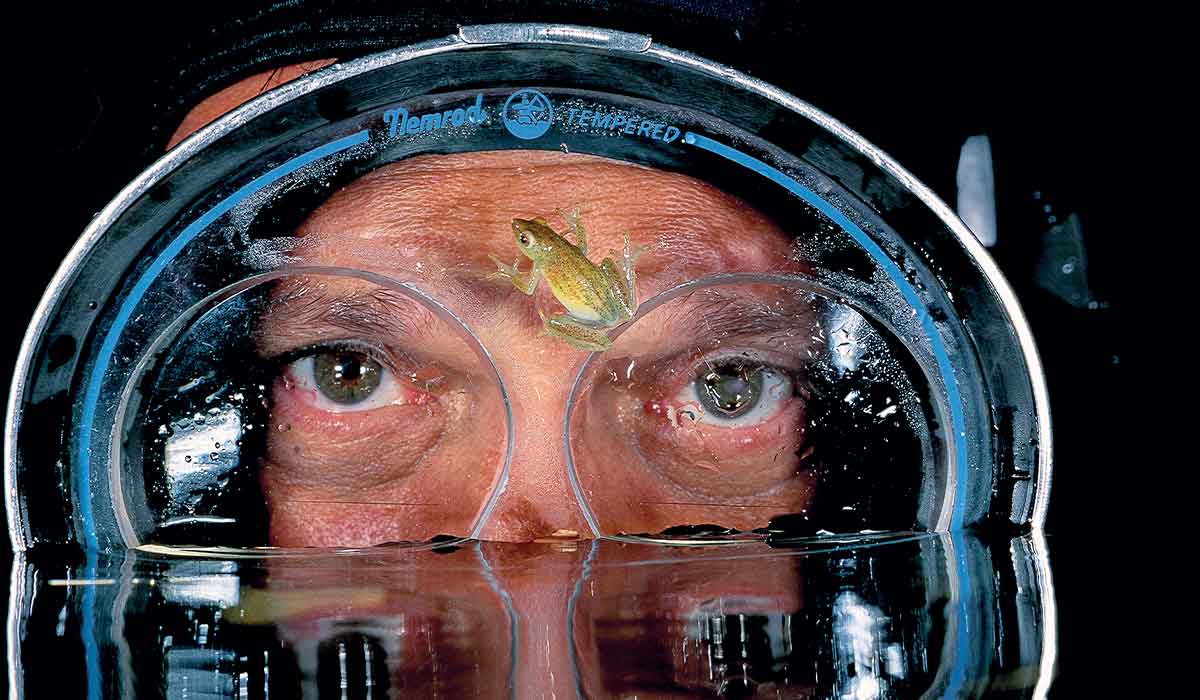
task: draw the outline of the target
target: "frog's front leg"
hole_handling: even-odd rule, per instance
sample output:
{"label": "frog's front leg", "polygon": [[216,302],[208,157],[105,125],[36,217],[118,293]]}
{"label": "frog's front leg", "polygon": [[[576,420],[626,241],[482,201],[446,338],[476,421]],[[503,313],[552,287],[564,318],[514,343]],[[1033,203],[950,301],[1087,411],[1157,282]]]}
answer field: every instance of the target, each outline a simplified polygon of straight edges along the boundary
{"label": "frog's front leg", "polygon": [[538,312],[544,323],[544,334],[561,340],[575,347],[595,352],[601,352],[606,350],[613,344],[603,329],[585,324],[567,314],[558,314],[548,319],[539,308]]}
{"label": "frog's front leg", "polygon": [[574,234],[577,241],[577,248],[582,256],[587,256],[587,242],[585,230],[580,221],[581,212],[577,206],[568,211],[560,209],[556,209],[556,213],[561,217]]}
{"label": "frog's front leg", "polygon": [[519,260],[514,262],[511,266],[504,263],[495,256],[490,254],[488,256],[497,266],[498,270],[490,274],[488,277],[508,279],[518,290],[527,295],[532,295],[541,276],[541,269],[535,264],[527,275],[518,269]]}

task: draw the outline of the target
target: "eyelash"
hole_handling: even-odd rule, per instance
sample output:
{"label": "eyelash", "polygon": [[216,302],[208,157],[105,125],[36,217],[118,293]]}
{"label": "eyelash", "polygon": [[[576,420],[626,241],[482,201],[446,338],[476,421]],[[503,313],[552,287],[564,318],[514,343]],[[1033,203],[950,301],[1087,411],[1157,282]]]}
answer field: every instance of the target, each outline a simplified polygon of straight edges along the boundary
{"label": "eyelash", "polygon": [[304,357],[312,357],[318,354],[325,353],[347,352],[363,354],[390,370],[395,371],[395,364],[392,353],[387,350],[373,344],[362,341],[350,339],[344,339],[315,343],[277,354],[270,358],[271,362],[281,369]]}

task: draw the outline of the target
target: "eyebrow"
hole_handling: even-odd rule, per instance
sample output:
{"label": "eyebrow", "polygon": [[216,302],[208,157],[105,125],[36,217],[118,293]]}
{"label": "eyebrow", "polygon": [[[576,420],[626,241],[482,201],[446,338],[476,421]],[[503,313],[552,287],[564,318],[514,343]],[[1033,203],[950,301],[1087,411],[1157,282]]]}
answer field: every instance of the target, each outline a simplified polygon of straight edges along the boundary
{"label": "eyebrow", "polygon": [[776,305],[761,297],[724,293],[713,290],[699,290],[682,299],[663,324],[668,338],[683,338],[690,344],[699,344],[695,339],[700,338],[704,343],[727,338],[753,338],[772,343],[795,339],[801,343],[795,350],[808,349],[814,341],[812,330],[814,323],[812,307],[792,295]]}
{"label": "eyebrow", "polygon": [[306,280],[287,284],[282,294],[269,299],[260,315],[255,336],[260,349],[269,356],[297,348],[297,337],[308,343],[323,340],[330,329],[370,338],[390,339],[400,337],[429,336],[435,321],[433,313],[418,302],[393,289],[371,286],[334,290]]}

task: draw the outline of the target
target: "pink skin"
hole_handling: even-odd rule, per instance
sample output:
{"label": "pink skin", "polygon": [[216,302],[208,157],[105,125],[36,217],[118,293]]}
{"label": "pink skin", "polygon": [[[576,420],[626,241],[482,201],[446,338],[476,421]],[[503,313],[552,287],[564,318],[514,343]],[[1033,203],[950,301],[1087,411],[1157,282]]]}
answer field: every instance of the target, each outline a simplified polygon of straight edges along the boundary
{"label": "pink skin", "polygon": [[[490,540],[524,542],[562,530],[591,535],[566,480],[561,444],[562,412],[572,380],[586,353],[541,336],[538,310],[562,310],[543,283],[532,299],[488,275],[496,269],[486,255],[516,259],[510,219],[544,216],[560,231],[553,209],[580,205],[593,261],[620,247],[622,231],[650,249],[636,266],[641,301],[686,280],[719,272],[799,270],[787,237],[775,224],[743,203],[695,179],[588,156],[513,151],[415,158],[379,169],[335,194],[304,223],[293,255],[299,264],[356,268],[415,282],[452,308],[487,346],[510,393],[515,431],[510,480],[481,536]],[[382,405],[358,411],[330,405],[290,364],[275,382],[270,436],[262,479],[272,517],[270,538],[278,545],[357,546],[453,531],[472,521],[491,482],[489,469],[503,459],[503,416],[473,353],[444,322],[411,303],[358,280],[312,277],[280,283],[258,333],[261,352],[270,356],[329,340],[352,339],[405,350],[384,353],[397,380]],[[698,294],[657,311],[654,322],[630,327],[597,368],[622,375],[630,358],[638,360],[626,383],[598,383],[580,419],[594,423],[575,450],[603,468],[579,469],[594,507],[623,529],[649,531],[691,520],[739,525],[761,520],[764,503],[795,511],[807,503],[812,486],[791,461],[802,444],[803,399],[792,396],[756,425],[738,428],[682,421],[675,415],[695,365],[714,351],[715,336],[685,325],[707,298]],[[474,570],[470,549],[459,550],[440,569],[386,561],[401,551],[384,549],[373,572],[280,558],[269,565],[271,587],[292,592],[299,608],[272,609],[268,617],[294,645],[324,637],[339,620],[404,618],[412,623],[491,609],[479,625],[507,619],[491,586],[455,569]],[[517,697],[568,696],[575,693],[565,615],[589,543],[500,547],[484,542],[481,550],[521,627],[517,650],[507,650],[508,630],[494,626],[465,658],[482,660],[475,680],[502,695],[509,654],[517,654]],[[774,557],[744,568],[741,575],[714,581],[703,562],[678,568],[658,585],[632,581],[638,588],[663,594],[646,604],[665,617],[682,620],[699,605],[734,596],[747,612],[796,609],[799,577],[787,558]],[[618,593],[631,587],[626,576],[658,577],[660,568],[611,566],[645,551],[618,549],[592,565],[592,580],[577,603],[575,626],[584,686],[599,694],[622,662],[597,656],[609,631],[653,610],[630,610]],[[369,299],[400,332],[348,339],[344,327],[294,301],[304,288],[319,289],[332,300]],[[252,77],[207,99],[181,126],[171,144],[245,100],[328,62],[314,62]],[[741,338],[734,332],[720,350],[740,343],[772,362],[778,339]],[[724,484],[730,508],[714,510],[679,504],[704,500],[713,483]],[[713,466],[768,463],[770,468],[713,472]],[[692,550],[663,550],[663,559],[696,557]],[[771,293],[750,293],[749,302],[772,302]],[[394,675],[411,681],[413,671],[393,667]],[[694,462],[708,465],[708,474],[686,468]],[[439,649],[456,641],[431,640]]]}
{"label": "pink skin", "polygon": [[[777,270],[791,268],[789,240],[774,224],[732,197],[690,178],[588,156],[511,151],[412,158],[374,171],[336,193],[303,223],[290,256],[303,264],[364,270],[415,283],[461,318],[488,349],[510,394],[516,435],[508,486],[481,535],[490,540],[527,541],[560,530],[588,531],[569,487],[561,444],[562,413],[574,375],[587,353],[542,335],[537,308],[554,311],[560,306],[543,285],[531,299],[489,274],[496,268],[486,255],[515,259],[511,219],[549,213],[566,203],[579,203],[593,258],[622,245],[622,231],[648,250],[637,266],[638,298],[645,299],[687,280],[719,272]],[[276,303],[260,322],[262,354],[275,356],[327,340],[347,340],[423,354],[397,362],[397,371],[444,374],[451,379],[424,406],[396,394],[397,405],[332,413],[319,405],[315,392],[276,387],[272,424],[290,425],[290,431],[272,431],[263,483],[273,507],[272,540],[285,545],[357,545],[467,531],[502,459],[503,424],[494,419],[501,413],[481,368],[450,327],[417,306],[364,282],[305,279],[283,284],[276,297],[304,302]],[[714,352],[770,351],[770,338],[729,338],[718,348],[694,322],[707,297],[698,295],[674,305],[663,322],[635,325],[605,357],[653,357],[675,373],[649,371],[632,393],[606,400],[597,392],[585,440],[588,456],[610,454],[612,459],[589,464],[588,486],[595,511],[611,513],[613,531],[656,531],[675,523],[715,521],[735,527],[762,525],[763,509],[785,513],[807,503],[807,481],[794,478],[795,430],[803,407],[793,397],[752,428],[676,425],[651,409],[632,416],[623,406],[634,397],[639,408],[653,398],[675,399]],[[687,471],[661,464],[664,459],[702,461],[704,482],[754,480],[739,463],[758,462],[783,453],[776,477],[737,490],[737,496],[755,496],[790,478],[790,492],[783,498],[739,502],[745,507],[714,513],[711,506],[722,494],[700,494],[687,475],[672,488],[658,488],[664,477],[651,467]],[[351,335],[308,309],[360,305],[394,324]],[[442,413],[451,397],[467,403],[456,408],[469,422],[447,420]],[[636,441],[643,443],[641,470],[620,453]],[[448,390],[452,386],[475,387],[461,394]],[[629,505],[629,494],[646,496]]]}
{"label": "pink skin", "polygon": [[[488,255],[516,260],[511,219],[544,216],[564,232],[553,211],[578,205],[594,262],[622,247],[622,232],[647,251],[637,264],[638,297],[643,301],[684,281],[721,272],[798,270],[788,236],[771,221],[736,198],[693,178],[591,156],[553,152],[511,151],[417,157],[382,167],[335,193],[302,224],[290,255],[294,263],[357,269],[416,283],[460,317],[490,352],[509,393],[516,433],[508,485],[481,534],[492,540],[527,541],[562,530],[590,534],[568,484],[561,444],[562,413],[574,375],[586,353],[541,335],[539,311],[562,311],[544,281],[531,299],[497,278]],[[420,306],[360,280],[323,277],[282,282],[259,330],[261,353],[272,357],[333,340],[370,345],[397,381],[385,404],[367,409],[331,405],[290,365],[275,384],[270,435],[262,479],[272,516],[271,540],[285,546],[361,546],[386,541],[422,539],[439,533],[464,534],[475,520],[505,453],[502,408],[482,365],[452,327]],[[604,359],[637,358],[641,377],[619,389],[599,384],[579,419],[589,422],[575,446],[581,480],[604,529],[654,532],[675,523],[704,522],[752,528],[774,513],[801,509],[809,501],[811,482],[795,462],[802,445],[803,399],[791,396],[753,426],[734,427],[671,417],[690,404],[680,399],[703,364],[740,347],[769,355],[772,338],[726,338],[723,346],[705,329],[692,326],[707,300],[698,294],[629,329]],[[252,77],[208,99],[181,126],[173,141],[259,92],[328,63],[319,61]],[[311,313],[313,306],[363,307],[362,298],[376,319],[376,332],[347,333],[346,322]],[[743,303],[771,303],[771,292],[745,292]]]}

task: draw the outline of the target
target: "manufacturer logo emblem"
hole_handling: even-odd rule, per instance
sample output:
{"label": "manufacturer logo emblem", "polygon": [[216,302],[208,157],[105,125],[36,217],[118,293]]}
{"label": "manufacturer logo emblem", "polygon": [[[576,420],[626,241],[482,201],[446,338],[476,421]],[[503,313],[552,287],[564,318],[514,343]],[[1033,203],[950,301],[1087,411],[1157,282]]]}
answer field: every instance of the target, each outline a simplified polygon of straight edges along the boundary
{"label": "manufacturer logo emblem", "polygon": [[512,94],[504,104],[502,112],[503,123],[510,133],[520,139],[529,140],[538,138],[547,132],[553,121],[553,107],[549,99],[541,93],[532,89],[522,89]]}

